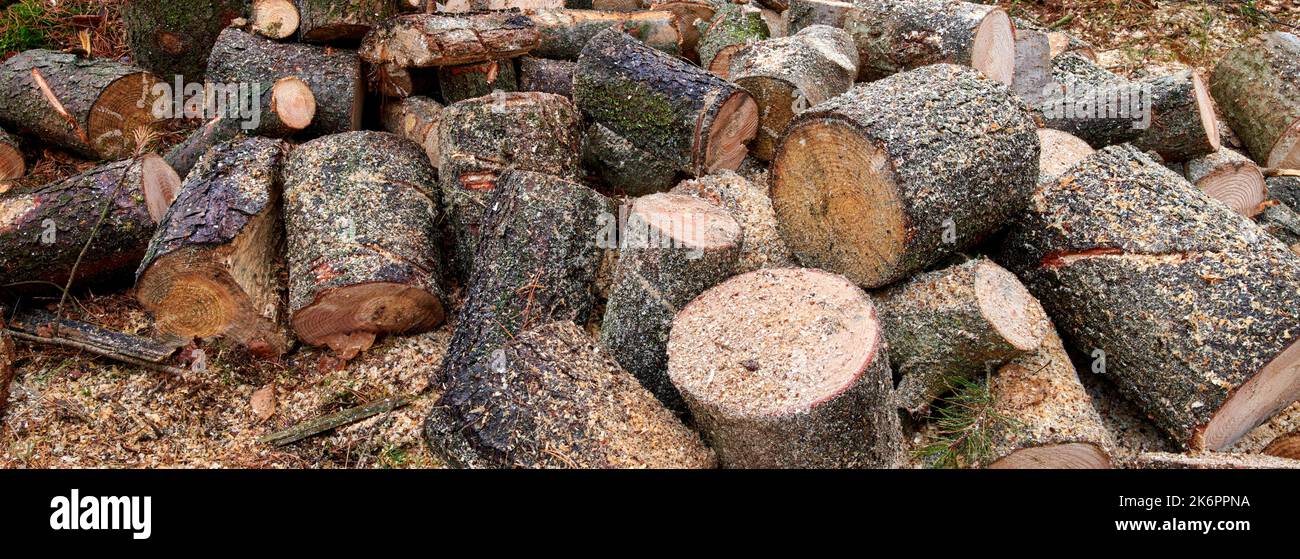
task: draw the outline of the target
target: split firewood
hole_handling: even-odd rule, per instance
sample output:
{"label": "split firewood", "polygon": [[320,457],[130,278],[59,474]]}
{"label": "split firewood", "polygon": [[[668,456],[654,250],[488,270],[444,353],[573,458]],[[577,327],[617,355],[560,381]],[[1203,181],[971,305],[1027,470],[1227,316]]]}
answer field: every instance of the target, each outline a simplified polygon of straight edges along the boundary
{"label": "split firewood", "polygon": [[563,0],[446,0],[437,11],[447,13],[463,13],[487,11],[516,10],[529,14],[544,10],[563,9],[567,3]]}
{"label": "split firewood", "polygon": [[301,41],[315,43],[354,42],[363,38],[370,29],[399,14],[396,0],[297,0],[298,10],[298,34]]}
{"label": "split firewood", "polygon": [[211,50],[220,32],[234,20],[246,16],[247,0],[218,0],[196,3],[177,3],[170,0],[132,0],[121,5],[121,17],[132,59],[137,65],[157,75],[169,83],[174,76],[181,76],[184,83],[202,83]]}
{"label": "split firewood", "polygon": [[385,129],[415,142],[423,148],[431,165],[436,167],[439,163],[440,153],[437,129],[442,117],[443,106],[433,99],[422,96],[411,96],[398,100],[391,100],[385,104],[382,110],[381,120]]}
{"label": "split firewood", "polygon": [[54,314],[36,308],[18,312],[10,321],[9,328],[38,337],[56,337],[98,348],[101,354],[115,354],[152,363],[164,363],[189,341],[172,335],[159,338],[138,336],[112,330],[93,324],[65,318],[60,319]]}
{"label": "split firewood", "polygon": [[1293,176],[1278,175],[1274,176],[1266,176],[1265,180],[1268,197],[1271,199],[1277,200],[1293,208],[1300,208],[1300,175]]}
{"label": "split firewood", "polygon": [[1052,81],[1052,71],[1050,39],[1047,33],[1032,30],[1016,28],[1015,45],[1015,65],[1012,90],[1031,106],[1040,106]]}
{"label": "split firewood", "polygon": [[432,94],[438,90],[438,67],[426,68],[407,68],[392,64],[383,64],[371,67],[369,86],[374,90],[389,98],[403,98],[414,95]]}
{"label": "split firewood", "polygon": [[362,41],[359,53],[361,59],[372,64],[393,64],[404,67],[422,67],[455,65],[513,58],[527,53],[538,46],[539,36],[537,27],[529,17],[519,12],[486,12],[461,15],[427,14],[410,14],[389,19],[371,30]]}
{"label": "split firewood", "polygon": [[765,184],[757,184],[731,171],[722,171],[718,173],[683,181],[672,189],[673,193],[686,194],[702,198],[728,211],[739,224],[743,232],[740,255],[736,267],[736,273],[744,273],[764,268],[798,267],[796,261],[779,233],[775,215]]}
{"label": "split firewood", "polygon": [[[258,83],[258,91],[266,92],[280,86],[286,78],[296,78],[306,84],[311,94],[311,120],[303,132],[313,135],[324,135],[360,129],[365,92],[360,64],[354,51],[337,48],[290,43],[279,43],[232,27],[221,33],[213,49],[207,72],[209,81],[220,83]],[[302,108],[295,112],[305,116],[308,105],[305,95],[298,93],[291,97],[293,105]]]}
{"label": "split firewood", "polygon": [[1036,183],[1039,148],[1035,123],[1006,86],[966,67],[939,63],[856,87],[797,115],[780,142],[772,165],[771,196],[783,237],[804,265],[841,273],[866,288],[879,287],[907,277],[995,232],[1021,211]]}
{"label": "split firewood", "polygon": [[963,381],[987,374],[1011,360],[1037,350],[1051,325],[1043,308],[1014,275],[991,261],[981,258],[943,269],[919,275],[904,283],[874,294],[888,347],[891,368],[900,379],[894,397],[897,405],[916,416],[924,413],[933,401]]}
{"label": "split firewood", "polygon": [[813,269],[765,269],[737,276],[703,293],[683,309],[673,322],[668,348],[670,378],[685,400],[706,439],[716,451],[724,468],[783,468],[896,467],[903,462],[902,432],[891,396],[892,381],[881,329],[869,296],[845,278]]}
{"label": "split firewood", "polygon": [[563,96],[572,99],[572,79],[576,66],[575,62],[568,60],[557,60],[529,57],[519,58],[519,73],[518,78],[520,91],[532,91],[549,93]]}
{"label": "split firewood", "polygon": [[715,468],[716,458],[695,433],[674,416],[580,328],[568,321],[543,325],[520,334],[475,368],[478,389],[468,393],[458,407],[463,409],[464,433],[476,445],[486,468]]}
{"label": "split firewood", "polygon": [[1300,258],[1279,243],[1262,241],[1264,233],[1247,219],[1209,197],[1132,146],[1112,146],[1100,150],[1053,181],[1040,186],[1027,210],[1006,236],[1000,262],[1018,274],[1051,315],[1066,338],[1166,432],[1184,448],[1223,449],[1300,396],[1300,263]]}
{"label": "split firewood", "polygon": [[746,147],[757,131],[758,109],[752,97],[740,88],[681,59],[651,48],[616,29],[608,29],[594,36],[584,48],[574,75],[574,101],[585,114],[638,147],[673,163],[678,169],[697,176],[721,169],[736,169],[744,159]]}
{"label": "split firewood", "polygon": [[291,323],[299,340],[311,345],[326,345],[345,360],[370,347],[377,335],[392,333],[419,333],[443,323],[445,294],[440,285],[442,275],[437,236],[439,216],[436,173],[419,146],[396,135],[379,132],[354,132],[323,137],[298,146],[289,156],[283,170]]}
{"label": "split firewood", "polygon": [[588,10],[564,9],[560,10],[546,10],[531,16],[540,34],[540,42],[531,54],[538,57],[563,60],[576,60],[584,47],[595,35],[611,27],[615,26],[651,47],[675,55],[682,53],[681,39],[675,13],[666,11],[609,12]]}
{"label": "split firewood", "polygon": [[601,342],[617,362],[670,409],[685,414],[685,405],[668,378],[666,349],[673,318],[679,310],[701,293],[728,278],[734,273],[743,240],[741,227],[728,212],[702,199],[683,194],[658,193],[637,198],[633,203],[618,238],[619,256],[601,328]]}
{"label": "split firewood", "polygon": [[638,147],[601,124],[593,121],[586,131],[582,163],[584,167],[597,175],[612,189],[628,195],[636,196],[666,191],[676,184],[681,173],[672,163]]}
{"label": "split firewood", "polygon": [[1264,178],[1258,166],[1248,158],[1233,150],[1221,147],[1216,152],[1186,161],[1185,170],[1187,179],[1211,197],[1224,203],[1242,215],[1253,216],[1262,211],[1261,205],[1267,196],[1267,190]]}
{"label": "split firewood", "polygon": [[1300,168],[1300,37],[1290,33],[1274,32],[1262,36],[1224,56],[1215,67],[1211,81],[1214,98],[1227,121],[1245,145],[1254,160],[1268,167]]}
{"label": "split firewood", "polygon": [[251,31],[268,38],[278,40],[292,37],[298,30],[300,22],[300,15],[294,0],[253,0],[249,22]]}
{"label": "split firewood", "polygon": [[437,72],[440,90],[444,101],[450,104],[461,100],[484,96],[496,91],[511,92],[518,89],[514,64],[512,60],[502,59],[459,65],[438,67]]}
{"label": "split firewood", "polygon": [[0,97],[0,121],[8,130],[25,133],[41,139],[43,143],[68,149],[92,159],[115,159],[128,156],[135,151],[138,137],[162,120],[152,112],[160,94],[154,90],[159,79],[148,72],[107,59],[84,59],[75,54],[41,50],[28,50],[10,58],[0,65],[0,89],[6,93]]}
{"label": "split firewood", "polygon": [[1084,141],[1066,132],[1048,128],[1041,128],[1036,131],[1040,142],[1039,169],[1039,183],[1054,179],[1074,165],[1092,154],[1095,150]]}
{"label": "split firewood", "polygon": [[[19,282],[50,282],[63,286],[76,266],[76,285],[85,285],[129,274],[139,263],[145,252],[156,225],[175,197],[182,181],[162,158],[152,153],[133,159],[105,164],[69,178],[29,191],[16,191],[0,196],[0,254],[0,284]],[[93,231],[94,239],[81,255]]]}
{"label": "split firewood", "polygon": [[843,27],[852,34],[858,46],[861,65],[858,77],[860,81],[872,81],[903,71],[931,64],[947,63],[971,66],[990,78],[1008,85],[1012,84],[1015,66],[1014,27],[1005,11],[995,6],[952,0],[882,0],[859,4]]}
{"label": "split firewood", "polygon": [[674,14],[673,22],[680,38],[680,55],[690,61],[699,63],[698,45],[701,39],[700,26],[709,24],[716,12],[717,4],[709,0],[653,0],[650,6],[650,10],[657,11],[666,11]]}
{"label": "split firewood", "polygon": [[740,49],[747,45],[769,38],[769,30],[762,18],[760,11],[745,4],[737,4],[729,2],[721,5],[711,20],[700,24],[698,50],[702,67],[725,79],[729,77],[729,70],[733,55]]}
{"label": "split firewood", "polygon": [[153,315],[159,331],[189,339],[225,336],[248,348],[254,355],[272,357],[282,355],[292,347],[281,298],[284,288],[276,261],[284,242],[281,236],[281,168],[288,146],[283,141],[251,136],[218,145],[206,154],[184,181],[176,199],[161,221],[137,272],[136,295],[144,308]]}
{"label": "split firewood", "polygon": [[1191,454],[1178,454],[1162,452],[1149,452],[1138,455],[1128,467],[1139,469],[1211,470],[1238,469],[1300,469],[1300,460],[1291,459],[1263,454],[1244,454],[1221,452],[1206,452]]}
{"label": "split firewood", "polygon": [[752,95],[759,108],[759,130],[749,152],[760,160],[769,161],[774,157],[777,141],[795,115],[804,110],[845,92],[853,85],[858,66],[858,55],[851,36],[841,29],[815,24],[791,36],[758,42],[738,49],[731,63],[729,78]]}
{"label": "split firewood", "polygon": [[20,178],[26,174],[26,163],[17,139],[0,128],[0,182]]}
{"label": "split firewood", "polygon": [[784,14],[788,20],[788,33],[792,34],[812,25],[824,25],[844,29],[850,21],[857,9],[852,2],[843,2],[835,0],[789,0],[789,10]]}
{"label": "split firewood", "polygon": [[1276,438],[1263,450],[1264,454],[1281,458],[1296,460],[1300,460],[1300,431],[1296,431]]}
{"label": "split firewood", "polygon": [[439,161],[438,165],[441,194],[455,239],[457,275],[466,278],[472,269],[483,215],[501,174],[508,168],[545,173],[568,179],[578,176],[582,142],[580,116],[568,99],[553,94],[526,92],[522,93],[496,93],[451,104],[444,109],[438,128]]}
{"label": "split firewood", "polygon": [[1263,210],[1255,216],[1257,224],[1266,232],[1287,246],[1294,252],[1300,254],[1300,215],[1289,206],[1277,201],[1262,203]]}

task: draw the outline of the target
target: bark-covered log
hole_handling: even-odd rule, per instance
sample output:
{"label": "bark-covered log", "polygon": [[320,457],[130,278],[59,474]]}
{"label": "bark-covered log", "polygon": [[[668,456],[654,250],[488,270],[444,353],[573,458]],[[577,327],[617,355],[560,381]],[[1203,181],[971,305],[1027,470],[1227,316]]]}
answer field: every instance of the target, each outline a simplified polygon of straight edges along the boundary
{"label": "bark-covered log", "polygon": [[253,0],[251,7],[249,20],[250,30],[262,36],[276,40],[285,39],[293,36],[298,30],[300,22],[299,12],[295,0]]}
{"label": "bark-covered log", "polygon": [[708,23],[715,16],[717,4],[710,0],[665,0],[651,2],[650,9],[656,11],[666,11],[673,14],[673,20],[680,39],[680,55],[692,62],[699,63],[698,45],[700,41],[700,25]]}
{"label": "bark-covered log", "polygon": [[0,129],[0,181],[6,181],[22,177],[26,172],[26,163],[17,138]]}
{"label": "bark-covered log", "polygon": [[219,145],[205,155],[183,182],[178,196],[162,219],[137,272],[136,297],[153,316],[158,330],[190,339],[225,336],[248,348],[256,356],[278,356],[288,351],[292,343],[282,302],[284,287],[277,261],[283,245],[281,222],[281,168],[288,146],[283,141],[251,136]]}
{"label": "bark-covered log", "polygon": [[485,11],[516,10],[530,14],[544,10],[561,9],[565,7],[565,2],[561,0],[446,0],[438,11],[446,13],[463,13]]}
{"label": "bark-covered log", "polygon": [[1267,197],[1267,190],[1263,175],[1257,165],[1248,158],[1233,150],[1221,147],[1216,151],[1207,155],[1186,161],[1185,170],[1187,179],[1213,198],[1222,202],[1243,215],[1254,216],[1264,209],[1261,205]]}
{"label": "bark-covered log", "polygon": [[1211,80],[1211,87],[1214,98],[1227,121],[1255,160],[1268,167],[1300,168],[1300,37],[1290,33],[1276,32],[1264,35],[1224,56],[1215,67]]}
{"label": "bark-covered log", "polygon": [[857,9],[852,2],[843,2],[835,0],[789,0],[790,7],[785,15],[788,21],[787,32],[793,34],[812,25],[825,25],[844,29]]}
{"label": "bark-covered log", "polygon": [[901,378],[894,395],[897,406],[915,415],[923,414],[935,399],[958,386],[961,381],[987,374],[1009,361],[1038,349],[1050,326],[1047,316],[1041,306],[1014,275],[987,259],[975,259],[955,266],[919,275],[904,283],[874,294],[886,338],[891,369]]}
{"label": "bark-covered log", "polygon": [[632,374],[666,406],[680,413],[686,412],[684,403],[668,378],[666,349],[673,318],[678,311],[702,292],[734,274],[743,239],[741,226],[724,210],[704,200],[683,194],[658,193],[637,198],[632,205],[618,235],[619,257],[601,328],[601,343],[622,367]]}
{"label": "bark-covered log", "polygon": [[674,13],[666,11],[611,12],[587,10],[564,9],[560,10],[547,10],[531,16],[540,33],[540,42],[532,52],[532,56],[564,60],[576,60],[584,47],[596,34],[616,25],[625,32],[651,47],[675,55],[681,54],[681,39]]}
{"label": "bark-covered log", "polygon": [[759,131],[749,150],[753,156],[769,162],[774,156],[777,141],[795,115],[804,110],[845,92],[853,85],[858,69],[858,55],[851,36],[841,29],[820,25],[805,28],[792,36],[767,40],[745,46],[734,54],[729,75],[731,80],[753,96],[759,108]]}
{"label": "bark-covered log", "polygon": [[232,140],[239,136],[240,130],[239,126],[224,118],[219,117],[211,120],[196,129],[188,136],[169,150],[164,159],[180,177],[185,177],[204,154],[213,147],[221,143]]}
{"label": "bark-covered log", "polygon": [[442,117],[443,106],[433,99],[422,96],[411,96],[403,99],[390,101],[383,106],[381,118],[385,130],[399,135],[415,142],[423,148],[431,165],[436,167],[439,163],[440,153],[437,129]]}
{"label": "bark-covered log", "polygon": [[1263,210],[1255,216],[1258,224],[1263,230],[1286,245],[1294,252],[1300,254],[1300,215],[1287,205],[1276,201],[1262,203]]}
{"label": "bark-covered log", "polygon": [[506,59],[439,67],[437,71],[440,90],[444,101],[448,104],[463,100],[490,94],[495,91],[512,92],[518,89],[516,73],[513,61]]}
{"label": "bark-covered log", "polygon": [[1300,460],[1296,460],[1262,454],[1244,454],[1221,452],[1206,452],[1191,454],[1178,454],[1162,452],[1146,452],[1133,459],[1128,467],[1138,469],[1210,470],[1259,469],[1279,470],[1284,469],[1300,469]]}
{"label": "bark-covered log", "polygon": [[176,196],[181,180],[162,158],[152,153],[137,158],[105,164],[72,177],[25,192],[15,191],[0,196],[0,267],[0,284],[35,281],[64,284],[106,205],[108,211],[76,272],[77,285],[88,285],[98,281],[130,275],[145,253],[156,224]]}
{"label": "bark-covered log", "polygon": [[225,114],[217,115],[194,131],[181,142],[172,147],[165,157],[167,161],[180,176],[184,177],[207,151],[218,144],[232,140],[241,135],[255,135],[276,138],[289,136],[308,127],[315,118],[316,109],[315,96],[306,82],[294,76],[288,76],[278,80],[260,95],[260,108],[255,116],[240,114],[242,110],[240,104],[229,104]]}
{"label": "bark-covered log", "polygon": [[296,147],[283,167],[291,323],[298,338],[309,345],[327,345],[345,360],[370,347],[377,335],[391,333],[419,333],[443,323],[445,295],[440,285],[441,267],[437,237],[439,214],[435,172],[419,146],[394,134],[378,132],[353,132],[322,137]]}
{"label": "bark-covered log", "polygon": [[771,194],[783,237],[803,264],[843,274],[866,288],[879,287],[909,276],[995,232],[1021,211],[1037,181],[1039,146],[1035,126],[1021,102],[1005,86],[966,67],[940,63],[860,86],[797,115],[779,144],[772,166]]}
{"label": "bark-covered log", "polygon": [[873,81],[895,73],[931,64],[947,63],[971,66],[993,79],[1008,85],[1012,84],[1015,66],[1014,28],[1006,13],[999,7],[952,0],[881,0],[862,3],[845,23],[844,28],[852,34],[858,47],[861,64],[858,80]]}
{"label": "bark-covered log", "polygon": [[1279,175],[1266,177],[1266,184],[1268,197],[1279,201],[1293,208],[1300,208],[1300,176],[1290,176]]}
{"label": "bark-covered log", "polygon": [[1000,262],[1021,276],[1077,350],[1091,358],[1118,387],[1181,446],[1199,449],[1222,449],[1300,396],[1300,259],[1245,218],[1204,194],[1130,145],[1103,148],[1054,181],[1041,185],[1025,213],[1006,236]]}
{"label": "bark-covered log", "polygon": [[132,59],[136,64],[170,82],[175,75],[180,75],[185,83],[203,83],[210,52],[217,37],[232,21],[245,15],[248,2],[244,0],[214,0],[192,3],[167,0],[132,0],[123,4],[121,15]]}
{"label": "bark-covered log", "polygon": [[1013,18],[1013,23],[1017,33],[1023,30],[1037,32],[1046,34],[1049,42],[1050,50],[1049,55],[1052,60],[1058,56],[1073,53],[1093,61],[1097,59],[1092,45],[1066,32],[1054,31],[1046,27],[1022,18]]}
{"label": "bark-covered log", "polygon": [[729,2],[721,5],[711,20],[699,24],[700,39],[697,47],[702,67],[723,78],[728,78],[732,58],[736,51],[752,43],[769,38],[769,31],[761,16],[760,11],[745,4],[737,4]]}
{"label": "bark-covered log", "polygon": [[267,91],[286,77],[298,78],[310,88],[315,109],[311,122],[303,131],[311,135],[324,135],[360,129],[365,90],[360,65],[355,51],[337,48],[290,43],[280,43],[230,27],[222,32],[213,48],[207,72],[209,81],[220,83],[258,83],[258,91]]}
{"label": "bark-covered log", "polygon": [[472,268],[483,215],[501,174],[508,168],[545,173],[568,179],[577,178],[582,141],[580,118],[576,109],[566,98],[551,94],[527,92],[523,93],[496,93],[455,103],[445,108],[438,128],[439,160],[438,167],[442,197],[455,238],[457,271],[460,277],[468,276]]}
{"label": "bark-covered log", "polygon": [[403,98],[414,95],[425,95],[438,93],[438,75],[437,68],[409,68],[398,66],[394,64],[383,64],[371,67],[368,83],[371,90],[376,91],[388,98]]}
{"label": "bark-covered log", "polygon": [[574,76],[574,101],[585,114],[638,147],[665,159],[683,171],[698,176],[720,169],[735,169],[744,159],[747,143],[757,133],[758,109],[751,96],[736,86],[681,59],[653,49],[616,29],[608,29],[594,36],[584,48]]}
{"label": "bark-covered log", "polygon": [[185,345],[190,341],[174,336],[169,336],[158,339],[133,335],[108,329],[97,325],[65,318],[59,319],[56,314],[37,309],[26,309],[13,316],[9,326],[14,330],[41,337],[50,337],[54,336],[96,348],[104,353],[114,354],[152,363],[162,363],[174,355],[180,347]]}
{"label": "bark-covered log", "polygon": [[464,15],[412,14],[392,18],[371,30],[362,41],[359,53],[362,59],[371,64],[393,64],[404,67],[446,66],[513,58],[527,53],[537,47],[539,39],[538,28],[529,17],[517,12],[487,12]]}
{"label": "bark-covered log", "polygon": [[668,348],[670,378],[685,399],[701,431],[716,451],[724,468],[795,468],[896,467],[903,462],[902,435],[898,416],[890,395],[892,381],[882,334],[870,297],[843,277],[811,269],[765,269],[737,276],[703,293],[683,309],[674,320]]}
{"label": "bark-covered log", "polygon": [[107,59],[84,59],[75,54],[41,50],[29,50],[9,58],[0,67],[0,121],[8,130],[25,133],[40,139],[43,143],[68,149],[87,157],[97,159],[114,159],[128,156],[136,149],[137,134],[149,129],[160,119],[151,112],[159,97],[154,87],[159,80],[148,72]]}
{"label": "bark-covered log", "polygon": [[582,160],[584,167],[597,175],[613,190],[629,195],[636,196],[665,191],[676,185],[681,172],[670,162],[636,146],[599,123],[593,122],[587,129]]}
{"label": "bark-covered log", "polygon": [[757,184],[733,172],[723,171],[718,173],[684,181],[673,188],[672,192],[700,197],[730,212],[742,228],[743,234],[740,256],[736,266],[736,273],[744,273],[764,268],[797,267],[797,263],[780,235],[775,216],[765,183]]}
{"label": "bark-covered log", "polygon": [[1039,168],[1039,182],[1041,183],[1055,178],[1080,161],[1092,154],[1095,150],[1085,142],[1069,133],[1049,128],[1039,128],[1037,132],[1040,145]]}
{"label": "bark-covered log", "polygon": [[576,63],[568,60],[557,60],[529,57],[521,57],[519,61],[518,90],[523,91],[532,91],[549,93],[563,96],[572,99],[572,82],[573,74],[576,68]]}
{"label": "bark-covered log", "polygon": [[399,13],[396,0],[297,0],[299,23],[299,39],[305,42],[320,43],[355,42],[363,37],[369,30]]}
{"label": "bark-covered log", "polygon": [[1013,91],[1031,106],[1039,106],[1043,100],[1048,88],[1052,82],[1052,71],[1050,39],[1046,33],[1032,30],[1017,29],[1015,43],[1015,66],[1012,87]]}

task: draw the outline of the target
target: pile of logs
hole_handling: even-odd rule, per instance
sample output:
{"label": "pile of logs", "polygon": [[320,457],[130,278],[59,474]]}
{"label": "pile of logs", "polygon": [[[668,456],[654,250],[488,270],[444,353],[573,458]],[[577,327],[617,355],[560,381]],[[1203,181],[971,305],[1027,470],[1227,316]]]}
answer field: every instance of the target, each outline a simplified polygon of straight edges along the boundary
{"label": "pile of logs", "polygon": [[[0,140],[0,180],[20,177],[29,139],[103,162],[77,176],[0,196],[0,283],[15,291],[134,277],[134,294],[168,340],[226,338],[264,359],[280,359],[303,343],[351,360],[383,336],[414,334],[449,324],[453,335],[444,361],[428,364],[439,398],[423,429],[431,449],[450,464],[464,467],[887,468],[939,463],[992,468],[1106,468],[1126,464],[1079,374],[1101,374],[1186,451],[1221,451],[1300,397],[1300,115],[1300,38],[1270,33],[1228,54],[1207,77],[1195,71],[1132,80],[1103,68],[1086,42],[1014,19],[995,6],[952,0],[582,2],[543,0],[454,1],[258,0],[210,3],[206,12],[137,0],[126,13],[132,64],[65,52],[27,51],[0,65],[0,116]],[[164,156],[149,152],[149,137],[172,80],[249,85],[260,116],[216,114]],[[1136,464],[1194,467],[1220,460],[1148,455]],[[8,370],[6,331],[22,342],[42,334],[0,329],[0,377]],[[1221,141],[1227,126],[1241,139],[1241,151]]]}

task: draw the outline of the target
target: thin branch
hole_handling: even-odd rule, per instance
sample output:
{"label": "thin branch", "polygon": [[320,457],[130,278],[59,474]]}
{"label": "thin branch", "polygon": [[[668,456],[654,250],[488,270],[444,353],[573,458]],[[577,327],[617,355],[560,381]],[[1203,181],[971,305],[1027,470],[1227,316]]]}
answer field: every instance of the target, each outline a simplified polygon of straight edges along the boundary
{"label": "thin branch", "polygon": [[28,342],[44,344],[80,350],[127,364],[141,367],[182,377],[187,375],[188,371],[177,367],[156,363],[117,353],[98,347],[94,345],[55,336],[45,337],[5,328],[4,332],[14,338]]}

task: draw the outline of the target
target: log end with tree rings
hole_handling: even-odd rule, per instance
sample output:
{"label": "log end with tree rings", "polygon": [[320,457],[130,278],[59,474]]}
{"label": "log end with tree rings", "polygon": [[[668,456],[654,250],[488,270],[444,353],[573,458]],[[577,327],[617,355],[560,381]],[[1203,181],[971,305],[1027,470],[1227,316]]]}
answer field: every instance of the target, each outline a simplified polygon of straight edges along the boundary
{"label": "log end with tree rings", "polygon": [[1015,69],[1015,43],[1014,28],[1010,18],[1006,12],[1000,9],[995,9],[988,12],[976,29],[969,64],[990,78],[1008,85],[1012,85]]}

